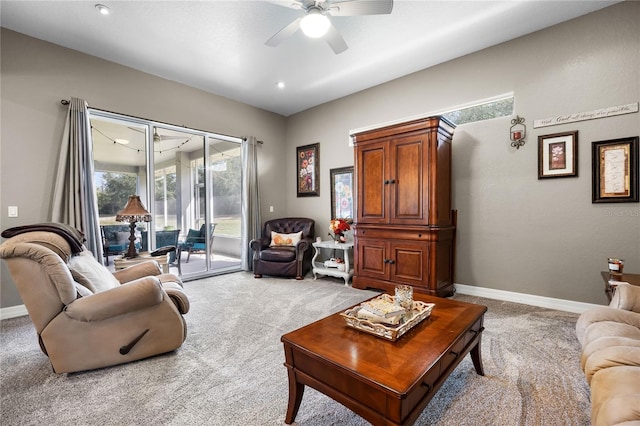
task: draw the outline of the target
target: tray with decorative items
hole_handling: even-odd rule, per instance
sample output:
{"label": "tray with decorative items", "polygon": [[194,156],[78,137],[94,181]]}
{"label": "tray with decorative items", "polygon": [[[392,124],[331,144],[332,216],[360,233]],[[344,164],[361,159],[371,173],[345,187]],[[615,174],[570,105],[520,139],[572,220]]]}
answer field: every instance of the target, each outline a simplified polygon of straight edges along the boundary
{"label": "tray with decorative items", "polygon": [[413,309],[409,312],[405,309],[398,306],[395,302],[395,297],[387,294],[382,295],[362,303],[339,314],[345,319],[347,326],[388,340],[395,341],[416,325],[429,316],[435,304],[418,301],[413,300]]}

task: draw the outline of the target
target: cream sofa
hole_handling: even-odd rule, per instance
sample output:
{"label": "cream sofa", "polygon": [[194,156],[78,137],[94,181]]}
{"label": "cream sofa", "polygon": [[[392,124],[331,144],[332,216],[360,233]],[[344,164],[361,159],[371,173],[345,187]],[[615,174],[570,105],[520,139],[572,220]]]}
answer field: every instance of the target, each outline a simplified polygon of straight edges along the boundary
{"label": "cream sofa", "polygon": [[583,313],[579,318],[576,325],[577,337],[582,346],[581,365],[591,389],[591,418],[593,426],[610,425],[640,426],[640,287],[622,283],[617,288],[609,306],[593,308]]}

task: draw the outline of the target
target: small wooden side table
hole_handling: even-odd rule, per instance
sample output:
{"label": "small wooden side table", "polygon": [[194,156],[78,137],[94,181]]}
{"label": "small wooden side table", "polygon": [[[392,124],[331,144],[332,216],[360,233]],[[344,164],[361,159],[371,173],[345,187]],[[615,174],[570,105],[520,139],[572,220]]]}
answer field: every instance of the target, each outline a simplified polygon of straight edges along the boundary
{"label": "small wooden side table", "polygon": [[607,296],[609,302],[611,302],[612,297],[615,292],[616,287],[615,285],[611,285],[609,281],[612,280],[623,282],[626,282],[632,285],[640,286],[640,274],[633,274],[627,273],[611,275],[609,271],[601,271],[601,274],[604,280],[605,284],[605,292]]}
{"label": "small wooden side table", "polygon": [[[336,243],[333,241],[323,241],[319,242],[314,242],[313,244],[315,252],[312,263],[314,279],[317,279],[317,274],[343,278],[347,287],[354,272],[353,269],[350,265],[350,258],[354,246],[353,242],[340,243]],[[344,263],[342,264],[345,268],[330,268],[324,266],[324,259],[318,259],[322,249],[335,250],[339,250],[343,251],[343,255]]]}
{"label": "small wooden side table", "polygon": [[169,273],[169,253],[159,256],[152,257],[149,252],[141,252],[138,257],[129,259],[124,258],[121,256],[115,258],[114,263],[115,271],[120,270],[133,265],[145,262],[146,261],[153,260],[157,261],[162,270],[163,273]]}

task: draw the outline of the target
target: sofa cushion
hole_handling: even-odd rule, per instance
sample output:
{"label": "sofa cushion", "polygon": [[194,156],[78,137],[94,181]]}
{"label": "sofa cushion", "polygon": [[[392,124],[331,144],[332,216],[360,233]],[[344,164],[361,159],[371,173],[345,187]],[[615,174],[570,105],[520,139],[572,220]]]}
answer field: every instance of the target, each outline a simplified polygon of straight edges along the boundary
{"label": "sofa cushion", "polygon": [[638,313],[640,313],[640,287],[631,285],[627,283],[622,283],[616,286],[616,290],[609,305],[610,307],[622,310],[631,311]]}
{"label": "sofa cushion", "polygon": [[633,339],[640,340],[640,329],[632,325],[621,322],[611,321],[603,321],[592,324],[585,331],[583,347],[599,338],[612,336],[621,337],[625,337]]}
{"label": "sofa cushion", "polygon": [[[616,329],[615,323],[625,324],[640,330],[640,314],[615,308],[602,306],[590,309],[581,314],[576,324],[576,336],[583,347],[590,341],[598,337],[613,335],[625,336],[613,331],[609,332],[599,328],[599,336],[595,331],[590,331],[591,335],[587,338],[587,330],[591,329],[592,325],[603,322],[609,323]],[[635,332],[633,337],[637,335]],[[627,327],[622,328],[627,329]]]}
{"label": "sofa cushion", "polygon": [[72,257],[69,261],[69,268],[75,281],[91,290],[95,293],[98,293],[116,287],[121,286],[119,282],[107,268],[95,260],[91,252],[86,251]]}
{"label": "sofa cushion", "polygon": [[603,336],[591,341],[584,346],[581,356],[581,367],[584,372],[587,359],[594,353],[605,348],[620,346],[633,347],[640,347],[640,340],[628,337],[612,336]]}
{"label": "sofa cushion", "polygon": [[296,259],[296,255],[294,247],[274,247],[260,251],[260,259],[265,261],[278,262],[290,262]]}
{"label": "sofa cushion", "polygon": [[[592,378],[597,372],[601,370],[619,366],[629,366],[640,367],[640,347],[634,346],[612,346],[593,352],[586,361],[584,370],[587,382],[591,383]],[[638,383],[638,390],[640,393],[640,380]]]}
{"label": "sofa cushion", "polygon": [[606,425],[617,425],[621,423],[640,419],[640,404],[636,403],[640,400],[640,368],[629,366],[620,366],[603,369],[594,374],[591,382],[592,396],[592,413],[591,417],[593,426]]}
{"label": "sofa cushion", "polygon": [[284,234],[286,233],[279,233],[271,230],[271,240],[270,247],[287,246],[294,246],[298,244],[302,237],[302,231],[294,233]]}

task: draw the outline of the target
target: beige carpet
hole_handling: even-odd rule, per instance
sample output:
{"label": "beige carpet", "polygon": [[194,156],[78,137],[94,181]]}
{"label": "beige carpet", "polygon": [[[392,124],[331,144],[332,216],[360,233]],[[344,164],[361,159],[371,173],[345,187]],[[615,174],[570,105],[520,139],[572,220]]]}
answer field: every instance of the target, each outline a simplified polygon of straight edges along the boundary
{"label": "beige carpet", "polygon": [[[185,283],[185,288],[192,301],[191,313],[186,315],[189,333],[185,344],[175,352],[130,364],[87,372],[60,376],[53,374],[45,355],[40,352],[33,327],[27,317],[5,320],[0,323],[0,402],[0,424],[5,425],[283,425],[287,402],[287,378],[280,336],[307,323],[360,302],[376,293],[344,287],[343,281],[331,278],[299,281],[270,278],[255,280],[251,274],[237,273]],[[589,425],[589,390],[579,367],[579,346],[573,329],[578,315],[523,305],[458,295],[458,299],[486,305],[489,309],[486,315],[482,354],[486,376],[476,375],[469,357],[463,360],[430,403],[415,424],[424,425]],[[307,388],[295,424],[309,426],[369,424],[349,410],[311,388]]]}

